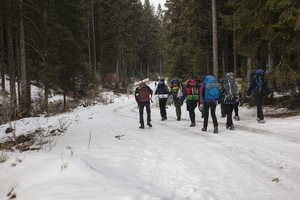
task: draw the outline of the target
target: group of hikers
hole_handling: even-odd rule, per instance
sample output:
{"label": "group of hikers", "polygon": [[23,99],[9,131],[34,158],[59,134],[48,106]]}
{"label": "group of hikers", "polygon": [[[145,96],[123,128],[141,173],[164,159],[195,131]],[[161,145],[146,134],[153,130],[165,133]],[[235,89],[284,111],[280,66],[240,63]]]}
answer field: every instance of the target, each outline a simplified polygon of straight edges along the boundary
{"label": "group of hikers", "polygon": [[[214,127],[214,131],[215,135],[219,132],[218,127],[218,122],[216,114],[216,108],[219,103],[221,106],[221,113],[222,117],[226,117],[226,128],[230,130],[234,130],[233,117],[236,121],[240,121],[239,110],[239,106],[243,103],[244,95],[242,91],[242,80],[235,78],[233,73],[227,73],[224,77],[218,80],[212,75],[207,75],[198,80],[191,79],[184,82],[179,80],[171,80],[169,89],[164,79],[159,80],[154,95],[158,96],[161,119],[163,121],[167,120],[167,112],[166,110],[169,97],[172,97],[176,111],[177,121],[181,121],[181,108],[185,100],[191,123],[190,127],[196,127],[196,116],[195,111],[197,106],[202,114],[203,122],[203,126],[202,131],[207,132],[209,113],[210,112]],[[254,95],[257,108],[257,121],[260,123],[264,123],[263,104],[265,96],[270,92],[266,78],[264,70],[258,69],[251,73],[250,83],[246,96]],[[144,129],[144,108],[146,108],[147,116],[147,125],[152,128],[151,119],[151,111],[150,104],[152,101],[153,91],[146,83],[141,81],[135,91],[135,98],[139,108],[140,126],[139,128]],[[234,117],[232,116],[234,111]]]}

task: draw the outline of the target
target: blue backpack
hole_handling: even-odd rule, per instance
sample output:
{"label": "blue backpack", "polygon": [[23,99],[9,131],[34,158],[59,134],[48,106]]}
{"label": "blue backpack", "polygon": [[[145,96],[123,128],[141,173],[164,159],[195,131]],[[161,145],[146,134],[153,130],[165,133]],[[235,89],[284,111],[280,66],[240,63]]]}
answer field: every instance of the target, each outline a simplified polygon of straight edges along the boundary
{"label": "blue backpack", "polygon": [[256,91],[258,92],[262,92],[264,88],[264,70],[259,69],[255,71],[253,77],[253,81],[255,82],[256,86]]}
{"label": "blue backpack", "polygon": [[206,100],[216,100],[220,98],[221,91],[220,90],[220,85],[217,81],[215,77],[211,75],[209,75],[204,78],[205,89],[205,93],[204,98]]}

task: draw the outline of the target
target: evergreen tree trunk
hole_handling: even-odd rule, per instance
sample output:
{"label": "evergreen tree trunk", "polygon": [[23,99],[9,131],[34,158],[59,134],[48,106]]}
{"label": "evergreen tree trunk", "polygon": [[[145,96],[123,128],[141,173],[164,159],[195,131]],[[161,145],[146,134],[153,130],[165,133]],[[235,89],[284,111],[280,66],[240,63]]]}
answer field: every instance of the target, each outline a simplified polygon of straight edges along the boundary
{"label": "evergreen tree trunk", "polygon": [[20,18],[20,60],[21,84],[21,91],[20,102],[21,110],[22,114],[26,116],[29,114],[30,106],[29,101],[28,103],[27,79],[26,60],[25,41],[24,27],[23,16],[23,0],[19,0]]}
{"label": "evergreen tree trunk", "polygon": [[92,62],[91,47],[91,31],[90,20],[91,22],[90,18],[91,14],[89,14],[88,19],[88,35],[87,33],[88,37],[88,59],[89,59],[88,61],[89,65],[91,68],[91,72],[92,72],[94,71],[92,65],[93,67]]}
{"label": "evergreen tree trunk", "polygon": [[142,80],[143,76],[143,65],[144,64],[140,63],[140,77]]}
{"label": "evergreen tree trunk", "polygon": [[236,32],[235,28],[236,30],[235,19],[235,15],[233,18],[233,52],[234,72],[236,78],[238,76],[237,65],[237,54],[236,39]]}
{"label": "evergreen tree trunk", "polygon": [[97,56],[96,47],[96,43],[95,26],[95,21],[94,4],[94,0],[90,0],[91,6],[91,15],[92,25],[92,29],[93,45],[92,43],[93,47],[93,68],[94,66],[93,72],[96,79],[97,69],[97,58],[96,54]]}
{"label": "evergreen tree trunk", "polygon": [[[7,36],[6,35],[7,40],[7,44],[8,64],[9,69],[10,85],[10,116],[13,120],[16,116],[17,111],[16,92],[16,88],[15,83],[16,83],[15,79],[16,75],[15,73],[16,69],[15,59],[14,52],[13,38],[12,27],[12,15],[8,15],[7,18],[7,22],[6,26],[7,26],[6,32]],[[12,13],[12,1],[8,0],[8,12],[11,13]]]}
{"label": "evergreen tree trunk", "polygon": [[222,65],[223,75],[227,74],[226,73],[226,67],[225,54],[225,48],[223,48],[222,53]]}
{"label": "evergreen tree trunk", "polygon": [[273,58],[272,43],[270,40],[268,43],[268,57],[267,68],[267,72],[271,72],[273,68],[274,64]]}
{"label": "evergreen tree trunk", "polygon": [[66,97],[66,92],[64,89],[63,96],[63,110],[66,111],[66,106],[67,102]]}
{"label": "evergreen tree trunk", "polygon": [[218,38],[217,25],[217,21],[216,4],[216,0],[212,0],[212,22],[213,40],[213,74],[218,78],[219,67],[218,64]]}
{"label": "evergreen tree trunk", "polygon": [[[47,27],[48,21],[48,10],[49,2],[48,0],[44,0],[46,1],[44,6],[43,8],[42,15],[43,17],[42,24],[44,35],[42,43],[42,65],[45,70],[46,70],[48,66],[47,61],[47,52],[48,44],[47,40],[48,36],[48,25]],[[48,80],[44,80],[44,111],[48,113],[49,93]]]}
{"label": "evergreen tree trunk", "polygon": [[31,105],[32,101],[31,96],[31,80],[30,82],[29,77],[27,77],[27,86],[26,84],[27,88],[27,94],[28,92],[27,97],[28,98],[27,101],[29,105],[30,106],[29,111],[31,110]]}
{"label": "evergreen tree trunk", "polygon": [[147,78],[149,78],[150,74],[150,68],[148,62],[147,64]]}
{"label": "evergreen tree trunk", "polygon": [[[4,48],[5,50],[4,43],[4,19],[3,15],[0,15],[0,65],[1,87],[2,90],[5,91],[5,70],[4,55],[5,53]],[[0,12],[3,12],[3,8],[1,6],[0,8]]]}
{"label": "evergreen tree trunk", "polygon": [[252,63],[252,59],[251,58],[247,58],[247,74],[246,74],[247,76],[246,79],[249,86],[251,79]]}
{"label": "evergreen tree trunk", "polygon": [[160,48],[160,52],[159,63],[159,73],[161,77],[163,72],[162,69],[162,63],[163,63],[162,59],[163,59],[162,51]]}
{"label": "evergreen tree trunk", "polygon": [[6,90],[5,83],[5,71],[4,70],[5,66],[3,62],[1,64],[1,87],[4,92]]}
{"label": "evergreen tree trunk", "polygon": [[45,85],[44,92],[44,109],[46,113],[48,113],[48,109],[49,99],[49,88],[46,86]]}

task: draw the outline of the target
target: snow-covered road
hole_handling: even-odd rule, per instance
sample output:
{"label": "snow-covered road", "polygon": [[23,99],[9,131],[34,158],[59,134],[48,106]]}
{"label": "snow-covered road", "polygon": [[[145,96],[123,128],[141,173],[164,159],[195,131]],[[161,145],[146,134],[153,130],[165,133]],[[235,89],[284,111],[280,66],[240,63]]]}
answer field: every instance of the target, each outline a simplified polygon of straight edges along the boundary
{"label": "snow-covered road", "polygon": [[[212,127],[211,123],[207,133],[201,132],[202,120],[198,111],[197,116],[197,127],[193,128],[189,127],[188,115],[183,107],[183,120],[178,123],[175,119],[175,112],[173,107],[168,107],[169,120],[161,123],[158,108],[152,107],[153,129],[138,130],[138,119],[137,106],[132,98],[121,97],[116,103],[107,106],[101,105],[79,109],[64,116],[76,119],[68,131],[64,136],[56,138],[56,143],[51,151],[32,152],[20,154],[11,154],[8,161],[0,165],[0,199],[7,200],[6,194],[14,186],[18,200],[88,200],[92,199],[111,200],[283,200],[296,200],[300,198],[300,116],[287,119],[267,119],[267,124],[256,124],[255,119],[255,114],[252,110],[242,109],[241,114],[242,121],[236,123],[236,131],[229,131],[224,128],[224,119],[220,119],[220,135],[212,134]],[[10,165],[16,162],[16,158],[23,160],[14,167]],[[119,140],[114,137],[118,135],[122,136]]]}

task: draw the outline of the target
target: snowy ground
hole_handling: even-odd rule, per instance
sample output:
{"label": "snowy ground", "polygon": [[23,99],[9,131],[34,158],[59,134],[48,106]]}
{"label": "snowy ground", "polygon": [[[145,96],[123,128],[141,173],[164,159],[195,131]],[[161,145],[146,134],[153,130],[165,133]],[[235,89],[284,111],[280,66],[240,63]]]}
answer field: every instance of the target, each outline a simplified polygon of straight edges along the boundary
{"label": "snowy ground", "polygon": [[[64,136],[55,138],[55,145],[51,148],[45,148],[39,152],[15,153],[7,153],[9,159],[4,163],[0,164],[0,200],[6,200],[8,192],[14,187],[18,200],[90,200],[94,199],[113,200],[283,200],[295,200],[300,199],[300,117],[296,117],[285,119],[267,119],[267,124],[256,124],[254,110],[241,109],[241,121],[236,124],[236,131],[227,131],[224,127],[225,119],[219,119],[220,125],[220,134],[216,135],[212,134],[212,127],[211,123],[207,133],[201,132],[202,120],[197,112],[198,123],[196,128],[189,128],[188,115],[183,107],[183,119],[180,123],[175,120],[175,112],[172,106],[168,109],[169,120],[161,123],[158,109],[153,106],[153,129],[138,130],[138,118],[137,107],[132,97],[122,96],[109,105],[98,105],[86,108],[78,108],[73,112],[46,119],[40,118],[24,119],[17,123],[17,130],[23,133],[40,126],[58,126],[60,120],[67,119],[73,123]],[[0,135],[3,139],[6,126],[1,126]],[[118,135],[123,137],[117,139]],[[13,162],[16,166],[12,167]]]}

